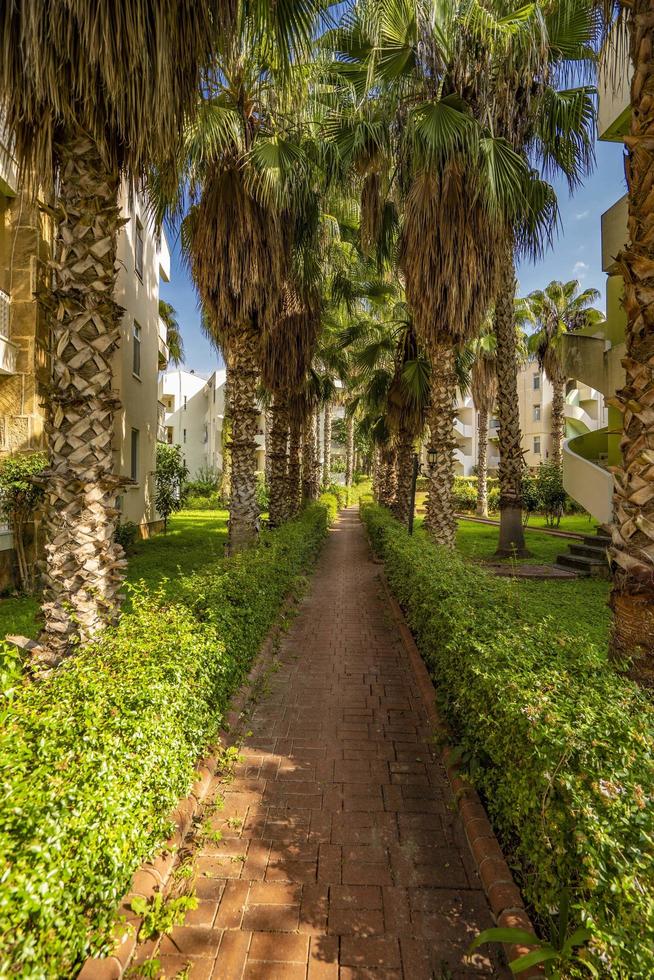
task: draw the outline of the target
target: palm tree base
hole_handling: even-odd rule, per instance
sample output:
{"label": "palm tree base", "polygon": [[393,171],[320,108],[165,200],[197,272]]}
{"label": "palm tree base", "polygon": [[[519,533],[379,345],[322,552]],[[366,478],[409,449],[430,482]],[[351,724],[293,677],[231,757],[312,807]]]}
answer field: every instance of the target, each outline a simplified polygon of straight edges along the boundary
{"label": "palm tree base", "polygon": [[643,687],[654,690],[654,605],[650,591],[633,592],[621,591],[614,586],[611,597],[610,604],[614,617],[609,653],[611,661],[616,664],[627,664],[627,675]]}
{"label": "palm tree base", "polygon": [[501,510],[500,521],[499,544],[494,556],[503,557],[528,558],[532,555],[524,545],[524,531],[522,521],[522,509],[515,507],[506,507]]}

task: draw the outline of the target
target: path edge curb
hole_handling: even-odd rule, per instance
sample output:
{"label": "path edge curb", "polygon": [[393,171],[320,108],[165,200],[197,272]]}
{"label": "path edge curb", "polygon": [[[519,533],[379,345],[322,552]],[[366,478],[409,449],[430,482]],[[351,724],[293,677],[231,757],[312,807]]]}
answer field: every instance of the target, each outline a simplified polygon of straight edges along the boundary
{"label": "path edge curb", "polygon": [[77,980],[122,980],[136,949],[142,918],[131,910],[131,900],[138,896],[148,900],[158,891],[163,892],[169,882],[176,863],[177,854],[191,827],[194,817],[199,814],[206,800],[219,764],[219,752],[233,745],[237,725],[251,697],[253,685],[266,672],[273,660],[277,642],[282,633],[285,615],[302,601],[302,596],[293,595],[287,598],[280,607],[275,622],[256,656],[252,668],[229,703],[230,708],[223,721],[223,726],[214,745],[214,751],[199,760],[195,767],[196,777],[187,796],[180,799],[170,815],[170,820],[175,826],[174,832],[162,846],[158,857],[151,861],[144,862],[134,873],[130,887],[118,905],[116,915],[124,917],[124,922],[116,926],[116,945],[112,953],[105,957],[87,957],[77,976]]}
{"label": "path edge curb", "polygon": [[[450,759],[451,749],[445,745],[440,755],[464,828],[469,847],[493,915],[499,927],[519,928],[537,934],[525,909],[522,898],[478,794],[474,787],[460,775],[458,761]],[[378,574],[404,647],[408,655],[430,722],[437,731],[451,739],[452,732],[442,718],[436,705],[436,689],[400,606],[392,592],[382,567]],[[503,944],[508,963],[536,948],[525,945]],[[516,973],[522,980],[542,980],[544,972],[540,966]]]}

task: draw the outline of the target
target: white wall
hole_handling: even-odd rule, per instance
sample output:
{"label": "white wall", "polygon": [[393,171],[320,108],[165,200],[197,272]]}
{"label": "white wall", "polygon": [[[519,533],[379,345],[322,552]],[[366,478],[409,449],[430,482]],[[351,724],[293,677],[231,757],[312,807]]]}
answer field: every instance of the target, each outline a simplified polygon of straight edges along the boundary
{"label": "white wall", "polygon": [[183,456],[189,470],[190,478],[194,479],[199,469],[207,464],[208,434],[207,409],[208,399],[207,379],[189,371],[178,370],[164,374],[162,383],[163,395],[162,399],[167,405],[165,424],[167,431],[167,441],[181,446]]}
{"label": "white wall", "polygon": [[[132,430],[138,431],[138,459],[135,485],[126,488],[121,497],[121,511],[124,519],[140,524],[157,520],[154,504],[154,473],[156,457],[159,339],[159,316],[158,311],[160,278],[168,281],[170,273],[170,258],[164,235],[157,241],[142,201],[136,194],[130,206],[126,191],[122,192],[122,210],[128,221],[121,230],[118,241],[118,258],[119,268],[115,299],[125,310],[121,325],[121,343],[113,358],[114,386],[123,405],[115,415],[113,447],[116,473],[131,477],[132,449]],[[136,269],[136,245],[137,221],[141,223],[143,234],[143,263],[141,276]],[[134,372],[134,323],[141,327],[140,371]]]}

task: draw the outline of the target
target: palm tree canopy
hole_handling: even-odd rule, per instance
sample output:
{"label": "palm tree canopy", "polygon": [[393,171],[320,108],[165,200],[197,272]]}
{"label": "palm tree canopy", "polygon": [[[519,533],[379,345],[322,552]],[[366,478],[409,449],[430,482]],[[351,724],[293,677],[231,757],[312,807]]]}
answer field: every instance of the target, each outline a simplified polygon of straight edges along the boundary
{"label": "palm tree canopy", "polygon": [[180,366],[184,361],[185,353],[183,340],[175,308],[161,298],[159,301],[159,316],[166,326],[167,334],[167,342],[169,353],[169,361],[176,366]]}
{"label": "palm tree canopy", "polygon": [[58,164],[58,147],[71,131],[84,132],[94,140],[108,169],[119,169],[130,175],[141,175],[150,164],[168,159],[183,127],[184,118],[197,101],[202,66],[208,61],[221,3],[217,0],[196,0],[179,4],[178,0],[71,0],[46,3],[36,0],[17,0],[2,4],[0,15],[0,106],[5,110],[7,131],[24,171],[49,189]]}
{"label": "palm tree canopy", "polygon": [[604,313],[590,305],[600,300],[599,291],[590,288],[582,291],[578,279],[565,282],[553,281],[543,290],[535,290],[516,304],[518,315],[524,323],[531,323],[536,328],[528,339],[528,351],[535,354],[541,367],[552,381],[561,380],[565,370],[562,354],[562,337],[566,334],[594,326],[604,321]]}

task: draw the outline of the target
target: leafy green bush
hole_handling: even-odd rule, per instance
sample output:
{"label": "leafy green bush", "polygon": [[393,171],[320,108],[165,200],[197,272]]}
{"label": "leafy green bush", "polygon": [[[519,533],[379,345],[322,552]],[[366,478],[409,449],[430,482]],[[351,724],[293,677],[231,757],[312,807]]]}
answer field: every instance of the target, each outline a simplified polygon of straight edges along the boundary
{"label": "leafy green bush", "polygon": [[654,976],[654,810],[654,706],[634,684],[614,673],[604,651],[559,622],[555,608],[550,613],[508,580],[493,578],[449,551],[435,547],[421,532],[411,539],[386,510],[367,504],[362,513],[375,549],[384,556],[389,583],[404,609],[425,661],[437,682],[447,718],[458,736],[470,776],[486,799],[489,813],[512,864],[519,871],[523,892],[544,923],[566,885],[571,887],[573,907],[593,936],[589,949],[598,976],[633,980]]}
{"label": "leafy green bush", "polygon": [[269,495],[264,472],[258,472],[256,475],[257,479],[256,492],[256,499],[260,513],[267,511],[269,506]]}
{"label": "leafy green bush", "polygon": [[214,494],[208,497],[204,496],[189,495],[185,500],[184,507],[188,510],[197,510],[202,511],[226,509],[224,503],[219,494]]}
{"label": "leafy green bush", "polygon": [[15,651],[5,648],[0,676],[7,683],[0,696],[0,765],[3,775],[0,809],[0,852],[4,857],[0,888],[0,976],[72,977],[87,954],[107,952],[115,909],[140,861],[157,850],[168,834],[168,814],[178,798],[189,791],[195,761],[217,735],[230,696],[244,678],[285,597],[296,590],[319,549],[337,502],[328,496],[281,529],[262,533],[260,545],[233,559],[218,559],[196,574],[178,579],[174,601],[140,586],[131,593],[132,612],[41,683],[25,686],[16,680]]}
{"label": "leafy green bush", "polygon": [[180,445],[173,445],[157,442],[156,449],[155,492],[155,505],[164,522],[164,533],[166,533],[170,516],[183,508],[186,489],[185,484],[188,473],[188,469],[185,462]]}
{"label": "leafy green bush", "polygon": [[457,511],[462,512],[474,512],[476,508],[477,498],[477,488],[471,482],[457,477],[454,481],[452,492],[454,506]]}
{"label": "leafy green bush", "polygon": [[126,554],[130,552],[136,541],[139,531],[138,525],[134,522],[130,521],[125,521],[117,525],[114,535],[114,539],[122,546]]}
{"label": "leafy green bush", "polygon": [[211,497],[218,493],[222,480],[222,473],[219,469],[206,465],[202,465],[198,470],[193,480],[187,481],[186,488],[188,494],[199,497]]}
{"label": "leafy green bush", "polygon": [[546,518],[547,526],[558,527],[566,506],[567,495],[563,485],[563,475],[561,467],[552,462],[543,462],[539,465],[536,478],[537,490],[540,502],[540,506]]}
{"label": "leafy green bush", "polygon": [[25,534],[27,524],[33,520],[43,500],[45,488],[43,479],[36,483],[35,479],[42,475],[48,466],[48,458],[45,453],[33,452],[24,452],[6,457],[0,466],[0,515],[5,519],[13,533],[15,551],[18,565],[21,587],[27,594],[34,589],[33,571],[37,555],[27,556]]}

